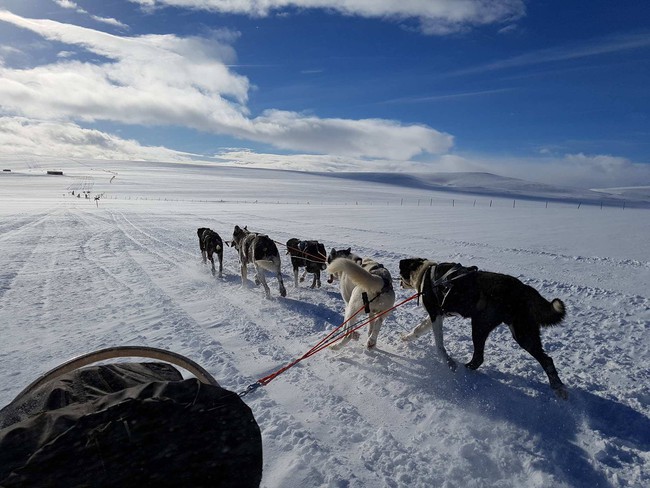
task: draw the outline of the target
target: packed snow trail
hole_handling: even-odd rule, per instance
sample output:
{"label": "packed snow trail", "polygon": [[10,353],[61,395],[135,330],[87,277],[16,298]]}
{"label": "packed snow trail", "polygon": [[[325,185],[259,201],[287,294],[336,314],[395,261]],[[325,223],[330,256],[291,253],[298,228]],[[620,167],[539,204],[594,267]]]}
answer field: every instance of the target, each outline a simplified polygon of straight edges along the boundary
{"label": "packed snow trail", "polygon": [[[569,239],[550,247],[540,235],[527,237],[538,244],[528,246],[522,237],[500,240],[490,233],[493,224],[507,227],[497,215],[476,217],[471,208],[432,216],[416,209],[362,209],[347,213],[330,206],[224,205],[195,203],[104,201],[100,207],[72,197],[1,213],[0,321],[4,328],[0,359],[4,373],[0,393],[3,406],[39,374],[75,355],[115,345],[144,345],[170,349],[198,361],[225,387],[237,392],[303,354],[343,320],[344,305],[336,286],[324,283],[322,289],[294,288],[289,279],[287,299],[278,298],[274,277],[269,278],[273,299],[267,300],[256,286],[242,287],[235,250],[225,248],[223,279],[215,278],[201,261],[195,229],[207,225],[229,240],[235,223],[266,233],[281,243],[290,237],[317,238],[328,248],[351,248],[384,264],[396,279],[399,259],[414,255],[455,261],[512,274],[535,287],[547,298],[561,297],[570,311],[563,325],[542,331],[544,343],[571,395],[567,402],[556,401],[538,364],[515,344],[506,327],[498,328],[487,343],[485,364],[476,372],[450,371],[438,357],[428,335],[409,345],[399,339],[426,314],[414,301],[393,312],[381,330],[377,350],[367,351],[360,340],[335,353],[327,349],[293,367],[269,384],[245,397],[263,431],[265,461],[263,486],[429,487],[434,486],[645,486],[650,480],[650,420],[647,289],[636,285],[648,279],[648,262],[609,254],[581,254]],[[461,363],[471,356],[471,333],[468,321],[452,317],[444,322],[448,352]],[[453,221],[484,221],[485,239],[475,239],[472,229],[463,234]],[[558,214],[543,218],[590,232],[590,224]],[[398,301],[410,295],[410,291],[396,289]],[[285,276],[289,274],[289,258],[282,253]],[[422,226],[427,216],[438,224]]]}

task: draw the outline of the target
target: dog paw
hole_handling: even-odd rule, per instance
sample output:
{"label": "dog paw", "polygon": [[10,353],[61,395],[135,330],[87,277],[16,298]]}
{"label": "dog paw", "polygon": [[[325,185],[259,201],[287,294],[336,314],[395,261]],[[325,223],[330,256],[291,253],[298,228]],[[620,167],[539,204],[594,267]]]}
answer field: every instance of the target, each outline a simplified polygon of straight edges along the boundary
{"label": "dog paw", "polygon": [[563,385],[553,388],[556,397],[562,400],[568,400],[568,392],[565,386]]}
{"label": "dog paw", "polygon": [[447,361],[447,365],[452,372],[455,372],[457,369],[457,363],[452,359],[448,359]]}
{"label": "dog paw", "polygon": [[471,370],[475,370],[479,368],[480,364],[476,364],[472,362],[468,362],[470,363],[466,363],[465,366],[466,368]]}

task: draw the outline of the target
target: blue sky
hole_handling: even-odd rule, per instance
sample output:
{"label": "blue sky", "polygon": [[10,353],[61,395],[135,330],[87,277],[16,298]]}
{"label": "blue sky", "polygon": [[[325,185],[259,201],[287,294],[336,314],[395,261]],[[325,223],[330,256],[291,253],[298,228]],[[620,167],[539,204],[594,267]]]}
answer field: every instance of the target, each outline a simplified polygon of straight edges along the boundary
{"label": "blue sky", "polygon": [[583,187],[650,185],[650,2],[635,0],[610,1],[436,0],[45,0],[0,0],[0,158],[37,157],[167,160],[210,159],[262,166],[302,169],[382,171],[485,171],[537,181]]}

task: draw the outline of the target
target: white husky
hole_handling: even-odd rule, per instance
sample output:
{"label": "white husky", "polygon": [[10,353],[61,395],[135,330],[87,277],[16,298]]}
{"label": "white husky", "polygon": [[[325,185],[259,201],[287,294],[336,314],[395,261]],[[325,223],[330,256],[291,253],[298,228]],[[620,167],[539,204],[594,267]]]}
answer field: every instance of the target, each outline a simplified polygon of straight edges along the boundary
{"label": "white husky", "polygon": [[[363,293],[367,293],[367,299],[370,311],[369,335],[367,343],[367,348],[372,348],[376,345],[379,332],[385,316],[376,317],[377,315],[391,308],[395,302],[395,295],[392,284],[392,279],[389,271],[380,264],[370,259],[363,259],[360,265],[353,260],[344,258],[336,258],[328,265],[327,272],[339,278],[341,295],[346,303],[345,316],[345,321],[349,320],[358,310],[364,306]],[[353,338],[358,339],[356,332],[347,335],[339,342],[330,346],[333,350],[339,349]],[[354,325],[348,322],[343,330],[348,332]],[[361,313],[358,318],[365,318],[365,314]]]}

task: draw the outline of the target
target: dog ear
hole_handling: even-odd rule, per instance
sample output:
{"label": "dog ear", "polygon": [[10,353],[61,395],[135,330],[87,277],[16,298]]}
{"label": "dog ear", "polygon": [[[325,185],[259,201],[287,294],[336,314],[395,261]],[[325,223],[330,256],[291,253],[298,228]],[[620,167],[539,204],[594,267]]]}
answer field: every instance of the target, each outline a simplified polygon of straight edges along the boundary
{"label": "dog ear", "polygon": [[346,249],[345,252],[349,254],[351,253],[351,247],[350,247]]}

